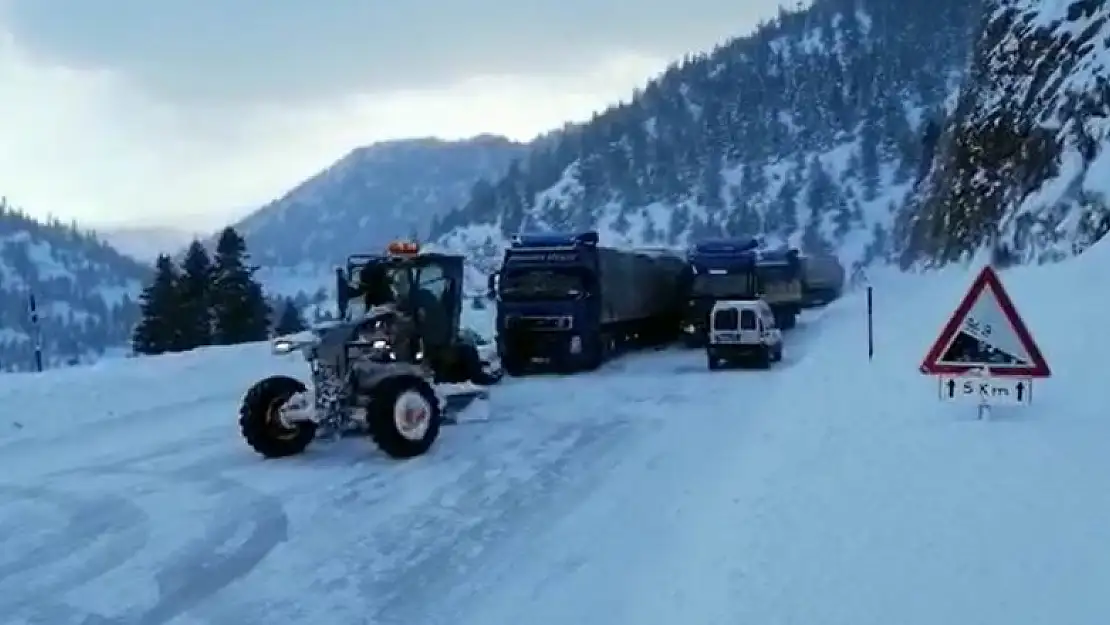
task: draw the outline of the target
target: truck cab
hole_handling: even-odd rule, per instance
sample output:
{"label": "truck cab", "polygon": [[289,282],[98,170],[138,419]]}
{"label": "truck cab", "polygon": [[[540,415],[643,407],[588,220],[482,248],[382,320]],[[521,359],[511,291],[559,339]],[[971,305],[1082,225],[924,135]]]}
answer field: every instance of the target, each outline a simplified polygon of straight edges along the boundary
{"label": "truck cab", "polygon": [[774,313],[778,326],[785,330],[795,328],[797,317],[804,306],[804,289],[802,260],[798,250],[789,247],[776,250],[764,250],[759,252],[756,262],[756,272],[762,296]]}
{"label": "truck cab", "polygon": [[709,316],[709,329],[706,348],[707,364],[709,369],[716,370],[724,365],[744,361],[754,361],[760,368],[768,368],[771,363],[781,361],[783,354],[783,338],[770,305],[762,299],[724,300],[715,303]]}
{"label": "truck cab", "polygon": [[490,293],[497,302],[496,323],[498,353],[505,371],[511,375],[520,375],[529,370],[541,369],[562,371],[595,368],[603,359],[606,346],[599,344],[600,299],[598,295],[598,233],[589,232],[575,235],[516,235],[505,252],[501,268],[489,278]]}
{"label": "truck cab", "polygon": [[700,242],[691,247],[687,254],[682,327],[683,342],[689,347],[703,347],[706,343],[710,313],[715,303],[722,300],[734,300],[751,299],[757,297],[761,287],[756,270],[756,248],[759,242],[754,239],[723,239]]}

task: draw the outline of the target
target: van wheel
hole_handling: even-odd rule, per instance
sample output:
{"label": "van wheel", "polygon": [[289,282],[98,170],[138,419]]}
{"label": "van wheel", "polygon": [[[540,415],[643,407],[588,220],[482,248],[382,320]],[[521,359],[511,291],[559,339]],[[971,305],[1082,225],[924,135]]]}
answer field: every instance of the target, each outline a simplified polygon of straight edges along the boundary
{"label": "van wheel", "polygon": [[756,364],[759,369],[770,369],[773,355],[772,350],[769,346],[764,346],[759,352],[756,358]]}
{"label": "van wheel", "polygon": [[711,371],[716,371],[722,369],[722,361],[718,358],[711,355],[707,355],[707,368]]}

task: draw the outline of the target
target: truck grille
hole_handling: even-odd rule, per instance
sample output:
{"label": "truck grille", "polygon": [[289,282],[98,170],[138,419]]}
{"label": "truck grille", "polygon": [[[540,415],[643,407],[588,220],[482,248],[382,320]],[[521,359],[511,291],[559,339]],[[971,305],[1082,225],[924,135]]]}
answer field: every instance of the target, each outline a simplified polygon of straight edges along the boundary
{"label": "truck grille", "polygon": [[570,316],[520,316],[518,317],[510,317],[507,321],[507,328],[513,330],[550,331],[563,331],[572,329],[573,325],[573,318]]}

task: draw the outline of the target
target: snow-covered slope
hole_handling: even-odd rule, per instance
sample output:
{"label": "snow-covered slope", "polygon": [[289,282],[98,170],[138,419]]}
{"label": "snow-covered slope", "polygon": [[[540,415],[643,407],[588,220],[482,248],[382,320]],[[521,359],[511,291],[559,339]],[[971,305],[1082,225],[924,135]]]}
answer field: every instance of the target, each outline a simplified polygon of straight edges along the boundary
{"label": "snow-covered slope", "polygon": [[126,343],[138,315],[137,296],[149,269],[72,225],[39,222],[14,209],[0,198],[0,371],[28,369],[34,366],[34,331],[28,312],[29,297],[34,294],[39,311],[44,360],[48,367],[93,358]]}
{"label": "snow-covered slope", "polygon": [[982,623],[1101,625],[1110,617],[1110,493],[1101,477],[1110,472],[1104,441],[1110,439],[1098,356],[1110,349],[1101,282],[1110,259],[1110,241],[1103,241],[1078,258],[1057,265],[1007,270],[1003,280],[1055,370],[1053,379],[1038,383],[1033,406],[996,411],[991,421],[975,421],[973,410],[938,403],[935,383],[917,373],[917,364],[973,276],[962,268],[909,279],[874,272],[877,352],[868,363],[864,297],[850,294],[788,335],[786,362],[771,371],[707,372],[696,350],[629,355],[590,375],[510,380],[494,390],[488,423],[448,428],[430,455],[404,464],[385,460],[363,439],[318,444],[304,457],[269,463],[249,453],[234,431],[235,408],[248,382],[267,373],[299,373],[304,363],[272,358],[258,345],[123,361],[45,374],[0,377],[0,575],[0,612],[14,623],[141,622],[520,624],[821,623],[831,625]]}
{"label": "snow-covered slope", "polygon": [[598,228],[605,243],[621,245],[682,245],[694,239],[725,234],[765,234],[770,241],[786,240],[810,249],[832,249],[848,267],[885,258],[891,250],[890,231],[894,214],[919,174],[946,102],[963,74],[980,3],[957,0],[910,0],[894,3],[869,0],[817,0],[807,9],[781,13],[779,18],[708,53],[683,61],[635,93],[627,103],[607,109],[585,125],[567,128],[495,184],[477,186],[466,205],[442,218],[435,233],[442,244],[488,263],[507,236],[522,230]]}
{"label": "snow-covered slope", "polygon": [[951,260],[990,244],[1009,262],[1053,261],[1082,250],[1110,230],[1110,153],[1107,149],[1110,112],[1110,8],[1104,0],[992,0],[987,3],[987,16],[976,44],[971,70],[941,139],[932,168],[919,196],[907,205],[899,238],[904,241],[904,263]]}
{"label": "snow-covered slope", "polygon": [[521,156],[525,147],[498,136],[484,135],[461,141],[418,139],[385,142],[358,148],[323,171],[295,187],[283,197],[255,211],[233,227],[243,234],[256,262],[270,268],[297,269],[304,275],[322,267],[325,272],[349,254],[380,250],[392,239],[415,236],[425,238],[433,218],[461,203],[479,178],[501,176],[513,159]]}

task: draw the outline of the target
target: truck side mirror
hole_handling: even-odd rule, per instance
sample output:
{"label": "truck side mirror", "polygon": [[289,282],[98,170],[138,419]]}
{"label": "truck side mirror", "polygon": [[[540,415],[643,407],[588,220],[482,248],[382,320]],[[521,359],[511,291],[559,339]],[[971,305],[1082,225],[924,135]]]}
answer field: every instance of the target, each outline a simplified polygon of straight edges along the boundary
{"label": "truck side mirror", "polygon": [[350,289],[345,270],[341,267],[335,267],[338,319],[345,319],[347,312],[350,299]]}

